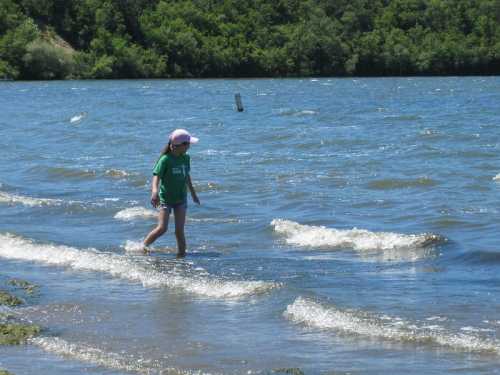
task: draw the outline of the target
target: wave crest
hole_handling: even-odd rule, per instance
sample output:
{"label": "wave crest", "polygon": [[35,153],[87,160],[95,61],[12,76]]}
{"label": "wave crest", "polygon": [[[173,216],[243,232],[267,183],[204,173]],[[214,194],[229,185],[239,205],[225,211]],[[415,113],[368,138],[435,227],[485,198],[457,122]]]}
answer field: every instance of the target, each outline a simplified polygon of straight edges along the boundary
{"label": "wave crest", "polygon": [[81,344],[71,343],[59,338],[53,337],[38,337],[30,339],[30,343],[35,345],[48,352],[58,355],[65,356],[96,365],[118,370],[129,371],[144,373],[149,370],[153,370],[158,366],[153,362],[135,358],[128,358],[124,355],[110,352],[106,352],[95,347],[85,344]]}
{"label": "wave crest", "polygon": [[42,198],[35,198],[27,196],[18,195],[2,192],[0,192],[0,203],[13,204],[20,204],[31,207],[38,207],[47,206],[60,205],[64,202],[58,199]]}
{"label": "wave crest", "polygon": [[142,207],[133,207],[122,210],[115,214],[114,218],[119,220],[126,221],[130,221],[138,219],[144,219],[157,218],[158,214],[156,211]]}
{"label": "wave crest", "polygon": [[271,224],[276,232],[284,236],[288,244],[307,247],[332,249],[333,248],[350,248],[356,250],[392,250],[397,249],[420,248],[441,242],[444,240],[441,236],[433,234],[428,234],[410,235],[387,232],[372,232],[361,229],[341,230],[319,226],[314,226],[302,225],[292,221],[280,219],[274,219]]}
{"label": "wave crest", "polygon": [[121,179],[126,178],[132,175],[131,173],[123,170],[117,169],[107,169],[104,173],[104,175],[114,178]]}
{"label": "wave crest", "polygon": [[443,327],[436,325],[419,325],[396,318],[386,316],[380,317],[359,311],[341,310],[333,306],[325,306],[309,299],[299,297],[284,311],[284,316],[297,323],[305,324],[313,327],[341,332],[342,334],[361,336],[399,342],[426,345],[431,344],[450,348],[457,351],[476,352],[487,352],[500,355],[500,342],[490,339],[469,334],[449,332]]}
{"label": "wave crest", "polygon": [[50,265],[68,267],[80,271],[90,271],[107,273],[111,276],[142,283],[144,287],[166,287],[210,298],[235,298],[264,293],[280,286],[278,283],[259,281],[229,280],[210,275],[205,271],[186,266],[186,262],[180,261],[167,269],[158,270],[146,262],[148,258],[142,263],[138,260],[126,255],[100,252],[94,249],[83,250],[61,245],[37,244],[30,240],[10,234],[0,234],[0,256],[4,258],[38,262]]}

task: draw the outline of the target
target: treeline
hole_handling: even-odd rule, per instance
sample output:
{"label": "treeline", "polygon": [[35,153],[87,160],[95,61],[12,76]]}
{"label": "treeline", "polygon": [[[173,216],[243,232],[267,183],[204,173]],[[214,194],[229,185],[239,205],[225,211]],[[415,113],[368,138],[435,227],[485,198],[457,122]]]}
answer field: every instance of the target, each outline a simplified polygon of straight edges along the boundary
{"label": "treeline", "polygon": [[0,0],[0,78],[25,79],[213,77],[335,76],[370,75],[500,74],[500,0]]}

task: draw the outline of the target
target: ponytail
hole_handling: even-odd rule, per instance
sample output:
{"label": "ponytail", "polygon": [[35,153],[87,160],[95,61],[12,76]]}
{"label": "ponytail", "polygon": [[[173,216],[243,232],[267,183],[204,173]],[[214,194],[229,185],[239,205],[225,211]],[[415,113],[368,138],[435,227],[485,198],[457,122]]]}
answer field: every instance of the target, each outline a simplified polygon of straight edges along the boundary
{"label": "ponytail", "polygon": [[163,156],[169,154],[171,151],[171,141],[169,140],[168,144],[164,146],[157,161]]}
{"label": "ponytail", "polygon": [[164,146],[161,152],[160,157],[164,155],[169,154],[171,151],[171,141],[169,140],[168,144]]}

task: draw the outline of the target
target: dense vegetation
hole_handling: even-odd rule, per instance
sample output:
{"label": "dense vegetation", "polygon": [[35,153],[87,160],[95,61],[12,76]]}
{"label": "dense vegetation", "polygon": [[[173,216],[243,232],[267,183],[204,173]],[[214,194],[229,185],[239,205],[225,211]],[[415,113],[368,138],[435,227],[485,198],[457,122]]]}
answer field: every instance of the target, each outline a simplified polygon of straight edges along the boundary
{"label": "dense vegetation", "polygon": [[0,77],[19,79],[100,78],[307,76],[459,74],[500,74],[500,0],[0,0]]}

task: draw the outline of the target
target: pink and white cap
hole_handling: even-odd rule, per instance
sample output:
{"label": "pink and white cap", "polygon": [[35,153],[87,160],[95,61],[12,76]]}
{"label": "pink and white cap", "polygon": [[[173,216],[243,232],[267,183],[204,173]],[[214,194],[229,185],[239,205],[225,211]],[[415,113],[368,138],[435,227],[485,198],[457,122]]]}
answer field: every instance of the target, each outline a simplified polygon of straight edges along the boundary
{"label": "pink and white cap", "polygon": [[172,144],[175,145],[179,145],[185,142],[190,142],[188,143],[194,144],[196,143],[200,140],[196,137],[191,136],[189,132],[187,130],[183,129],[175,129],[171,134],[169,138]]}

